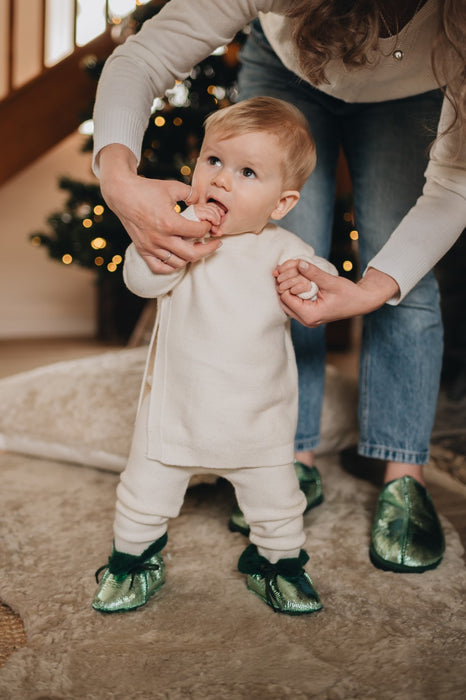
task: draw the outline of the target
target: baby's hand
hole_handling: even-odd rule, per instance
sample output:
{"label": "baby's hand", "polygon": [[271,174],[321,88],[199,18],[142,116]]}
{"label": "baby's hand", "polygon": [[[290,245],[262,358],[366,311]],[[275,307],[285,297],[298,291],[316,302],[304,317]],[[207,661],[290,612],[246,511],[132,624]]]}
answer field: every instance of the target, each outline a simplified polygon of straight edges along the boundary
{"label": "baby's hand", "polygon": [[317,298],[318,288],[316,284],[305,277],[301,274],[298,268],[299,259],[294,260],[288,260],[277,268],[273,274],[276,279],[278,294],[288,291],[293,295],[298,296],[302,299],[310,299],[314,300]]}
{"label": "baby's hand", "polygon": [[195,204],[193,208],[199,221],[208,221],[211,225],[210,234],[216,236],[221,236],[222,234],[220,226],[224,213],[221,208],[212,202],[210,202],[203,204]]}

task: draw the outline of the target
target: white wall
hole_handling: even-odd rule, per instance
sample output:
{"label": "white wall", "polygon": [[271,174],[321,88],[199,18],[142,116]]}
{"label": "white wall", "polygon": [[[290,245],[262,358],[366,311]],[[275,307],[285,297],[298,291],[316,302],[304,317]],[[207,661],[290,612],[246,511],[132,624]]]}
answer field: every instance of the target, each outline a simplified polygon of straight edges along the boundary
{"label": "white wall", "polygon": [[58,189],[57,182],[59,176],[66,175],[81,181],[94,181],[90,168],[90,154],[81,154],[80,149],[84,137],[75,133],[0,188],[0,339],[8,338],[93,336],[95,332],[95,289],[93,272],[73,265],[66,266],[48,257],[47,249],[30,245],[29,233],[46,230],[45,221],[49,214],[62,209],[67,193]]}

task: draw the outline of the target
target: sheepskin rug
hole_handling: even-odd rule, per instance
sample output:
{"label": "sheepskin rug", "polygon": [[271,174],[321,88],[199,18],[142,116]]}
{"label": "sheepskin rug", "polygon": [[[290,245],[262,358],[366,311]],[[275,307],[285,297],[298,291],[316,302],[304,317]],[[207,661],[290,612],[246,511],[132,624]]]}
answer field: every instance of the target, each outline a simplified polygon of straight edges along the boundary
{"label": "sheepskin rug", "polygon": [[[0,449],[98,467],[118,472],[123,469],[129,452],[146,356],[148,348],[143,347],[107,352],[86,358],[55,363],[0,379]],[[326,369],[324,402],[322,416],[320,453],[339,450],[357,443],[357,382],[329,365]]]}
{"label": "sheepskin rug", "polygon": [[0,670],[0,698],[7,700],[257,700],[305,700],[462,700],[465,696],[466,615],[465,611],[466,573],[459,536],[444,518],[447,553],[439,569],[419,575],[402,575],[377,571],[368,560],[369,531],[378,490],[372,484],[344,471],[335,455],[322,456],[319,461],[325,489],[325,502],[305,516],[310,573],[325,605],[321,612],[297,618],[276,614],[249,591],[235,564],[247,542],[239,533],[231,534],[226,525],[234,498],[228,483],[200,484],[189,490],[180,518],[171,522],[165,556],[169,570],[166,584],[147,606],[129,614],[103,615],[92,610],[90,604],[95,588],[93,573],[107,558],[111,544],[116,473],[37,457],[0,453],[1,596],[23,619],[27,636],[26,646],[14,652]]}

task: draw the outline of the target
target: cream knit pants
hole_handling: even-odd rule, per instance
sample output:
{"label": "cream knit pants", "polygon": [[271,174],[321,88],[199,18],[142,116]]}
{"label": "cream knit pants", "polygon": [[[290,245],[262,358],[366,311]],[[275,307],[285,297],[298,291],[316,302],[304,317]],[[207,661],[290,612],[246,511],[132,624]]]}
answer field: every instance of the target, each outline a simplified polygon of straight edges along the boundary
{"label": "cream knit pants", "polygon": [[253,467],[230,469],[215,469],[199,467],[182,467],[167,465],[146,457],[147,398],[143,403],[137,417],[132,445],[127,465],[121,476],[117,491],[117,499],[114,526],[114,543],[117,551],[138,555],[166,532],[168,519],[177,517],[183,504],[185,493],[192,476],[198,474],[215,474],[228,480],[234,487],[239,505],[250,527],[250,541],[258,547],[259,553],[274,564],[280,559],[297,557],[305,539],[303,527],[303,513],[306,506],[305,496],[300,489],[293,464],[269,467]]}

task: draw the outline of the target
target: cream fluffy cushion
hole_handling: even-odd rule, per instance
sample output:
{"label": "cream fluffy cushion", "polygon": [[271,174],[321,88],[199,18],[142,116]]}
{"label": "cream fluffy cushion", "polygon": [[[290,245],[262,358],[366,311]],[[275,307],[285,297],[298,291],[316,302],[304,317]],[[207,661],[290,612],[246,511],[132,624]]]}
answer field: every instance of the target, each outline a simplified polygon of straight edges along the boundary
{"label": "cream fluffy cushion", "polygon": [[[0,380],[0,449],[107,469],[118,472],[124,468],[130,445],[147,347],[105,353],[83,359],[56,363]],[[319,452],[333,452],[357,443],[357,387],[354,381],[342,375],[332,367],[326,367],[326,390],[322,420],[322,439]]]}

